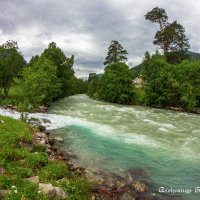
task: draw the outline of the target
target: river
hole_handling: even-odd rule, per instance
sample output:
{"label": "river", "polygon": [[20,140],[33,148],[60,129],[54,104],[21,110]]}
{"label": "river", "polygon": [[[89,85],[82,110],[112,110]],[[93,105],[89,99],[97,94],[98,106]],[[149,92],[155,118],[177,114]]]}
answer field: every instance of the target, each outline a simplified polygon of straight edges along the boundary
{"label": "river", "polygon": [[[99,169],[104,169],[116,172],[122,175],[130,168],[141,168],[148,172],[148,181],[153,187],[151,189],[158,193],[159,187],[178,189],[186,189],[179,194],[189,200],[200,200],[200,193],[195,193],[195,188],[200,186],[200,115],[138,106],[127,106],[97,101],[91,99],[85,95],[75,95],[56,102],[51,107],[48,114],[34,114],[33,116],[50,119],[52,123],[48,127],[54,135],[64,138],[64,149],[72,152],[77,155],[77,162],[85,167]],[[5,115],[5,111],[1,111],[0,114]]]}

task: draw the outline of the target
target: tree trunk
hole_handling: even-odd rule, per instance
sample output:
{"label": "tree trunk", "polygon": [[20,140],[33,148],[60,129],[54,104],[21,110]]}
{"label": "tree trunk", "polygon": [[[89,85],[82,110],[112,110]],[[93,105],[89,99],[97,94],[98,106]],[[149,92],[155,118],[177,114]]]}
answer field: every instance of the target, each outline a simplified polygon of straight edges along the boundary
{"label": "tree trunk", "polygon": [[8,94],[9,88],[6,88],[5,86],[4,91],[4,97],[7,98],[8,96]]}
{"label": "tree trunk", "polygon": [[[164,55],[166,55],[168,51],[168,48],[166,42],[162,36],[162,48],[164,52]],[[164,32],[164,23],[163,25],[161,21],[159,21],[160,29],[162,35]]]}

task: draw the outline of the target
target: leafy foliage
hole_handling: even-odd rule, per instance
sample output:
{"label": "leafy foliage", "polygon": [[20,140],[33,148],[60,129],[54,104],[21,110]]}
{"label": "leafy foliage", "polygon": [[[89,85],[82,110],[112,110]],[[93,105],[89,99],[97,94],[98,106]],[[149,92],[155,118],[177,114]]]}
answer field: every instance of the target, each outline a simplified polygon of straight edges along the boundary
{"label": "leafy foliage", "polygon": [[47,49],[39,56],[37,55],[32,57],[28,65],[25,67],[25,62],[21,54],[18,49],[17,43],[13,41],[9,41],[0,47],[0,96],[4,97],[0,99],[0,104],[12,104],[17,105],[20,110],[26,110],[31,111],[39,106],[44,104],[48,105],[52,102],[60,98],[71,95],[79,93],[85,93],[87,89],[87,81],[84,81],[75,77],[73,68],[74,60],[74,56],[66,57],[63,51],[57,46],[55,42],[50,43]]}
{"label": "leafy foliage", "polygon": [[177,65],[168,64],[165,57],[157,54],[150,57],[143,62],[143,76],[145,84],[144,86],[145,92],[145,102],[147,105],[165,107],[181,107],[189,111],[193,111],[200,106],[200,86],[199,88],[200,83],[199,79],[200,71],[200,61],[191,61],[193,62],[185,61]]}
{"label": "leafy foliage", "polygon": [[1,97],[6,98],[8,95],[9,90],[14,81],[14,77],[15,78],[19,76],[22,69],[25,66],[25,62],[23,57],[20,52],[19,52],[17,43],[13,41],[7,41],[6,43],[0,46],[0,96],[3,96]]}
{"label": "leafy foliage", "polygon": [[159,23],[160,27],[161,26],[160,28],[162,29],[163,25],[164,26],[168,19],[168,17],[166,13],[165,9],[157,7],[154,8],[145,15],[145,19],[151,21],[153,23]]}
{"label": "leafy foliage", "polygon": [[50,43],[47,49],[45,49],[42,55],[49,59],[53,64],[57,71],[57,76],[61,85],[61,92],[57,94],[57,98],[62,98],[60,97],[68,96],[72,94],[74,94],[73,88],[75,79],[73,67],[74,61],[74,57],[72,54],[71,58],[67,58],[62,50],[58,47],[57,46],[55,42],[51,42],[53,43]]}
{"label": "leafy foliage", "polygon": [[[145,15],[145,19],[150,21],[154,23],[158,23],[160,27],[160,29],[155,35],[154,39],[153,44],[158,46],[162,49],[163,49],[164,53],[167,57],[167,59],[170,63],[174,63],[179,62],[185,59],[187,54],[186,53],[188,50],[190,46],[188,40],[188,39],[185,34],[185,30],[183,26],[179,24],[176,20],[171,23],[167,23],[168,17],[165,10],[161,8],[155,7],[157,8],[154,8]],[[169,53],[169,52],[173,52],[174,53]]]}
{"label": "leafy foliage", "polygon": [[127,51],[123,49],[122,45],[117,41],[113,40],[110,45],[108,49],[108,51],[107,56],[105,60],[104,65],[109,65],[116,62],[124,62],[128,60],[127,57],[128,52]]}
{"label": "leafy foliage", "polygon": [[130,71],[127,65],[123,63],[114,63],[110,65],[109,65],[106,70],[101,79],[97,76],[92,79],[89,85],[88,90],[88,95],[97,98],[99,98],[103,100],[115,103],[126,104],[130,104],[133,102],[134,96],[134,87],[132,79],[133,75],[131,69]]}
{"label": "leafy foliage", "polygon": [[100,87],[100,78],[96,75],[90,80],[87,92],[88,96],[90,96],[92,98],[98,98],[98,91]]}
{"label": "leafy foliage", "polygon": [[44,56],[42,56],[36,60],[33,64],[23,70],[23,79],[21,83],[22,92],[21,96],[22,96],[25,107],[30,107],[30,106],[34,108],[42,104],[52,102],[57,96],[60,92],[60,85],[59,80],[57,77],[57,70],[54,66],[53,63]]}

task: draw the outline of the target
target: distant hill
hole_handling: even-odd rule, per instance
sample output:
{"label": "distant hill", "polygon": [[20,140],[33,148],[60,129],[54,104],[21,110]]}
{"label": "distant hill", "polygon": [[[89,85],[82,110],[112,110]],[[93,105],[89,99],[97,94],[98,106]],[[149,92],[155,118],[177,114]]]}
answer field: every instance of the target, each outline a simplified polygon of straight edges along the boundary
{"label": "distant hill", "polygon": [[135,74],[140,74],[142,70],[142,64],[140,64],[132,68],[130,69],[132,69],[137,73]]}
{"label": "distant hill", "polygon": [[188,54],[190,58],[190,60],[200,60],[200,53],[192,52],[189,51]]}
{"label": "distant hill", "polygon": [[[188,51],[189,58],[191,61],[194,60],[200,60],[200,53],[199,53]],[[135,74],[140,74],[142,70],[142,63],[130,69],[132,69],[137,73]]]}

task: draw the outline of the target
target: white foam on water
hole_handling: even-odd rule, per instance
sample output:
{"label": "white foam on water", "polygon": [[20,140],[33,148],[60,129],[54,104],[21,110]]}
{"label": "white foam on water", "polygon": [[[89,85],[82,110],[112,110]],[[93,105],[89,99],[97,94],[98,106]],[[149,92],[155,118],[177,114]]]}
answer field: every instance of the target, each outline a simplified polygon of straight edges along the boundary
{"label": "white foam on water", "polygon": [[[105,136],[113,135],[115,132],[115,131],[111,126],[87,121],[87,120],[74,117],[60,115],[56,114],[38,113],[28,113],[28,117],[30,118],[33,117],[39,119],[42,123],[48,130],[52,130],[62,128],[67,126],[74,125],[86,127],[88,127],[94,132],[100,135]],[[13,111],[9,109],[0,109],[0,115],[7,116],[16,119],[20,119],[20,116],[22,114],[16,111]],[[47,119],[51,121],[51,123],[43,123],[43,119]]]}
{"label": "white foam on water", "polygon": [[144,135],[140,134],[141,135],[130,133],[128,134],[126,134],[125,137],[124,141],[129,144],[133,144],[146,145],[154,147],[159,147],[160,145],[159,143],[154,140],[151,139]]}
{"label": "white foam on water", "polygon": [[148,119],[144,119],[143,121],[153,125],[159,125],[157,126],[161,125],[161,124],[155,121]]}
{"label": "white foam on water", "polygon": [[198,160],[199,160],[199,158],[200,154],[196,152],[194,152],[191,148],[184,144],[185,145],[182,145],[180,149],[180,153],[182,156],[182,157],[186,159],[189,158],[189,159],[194,158]]}
{"label": "white foam on water", "polygon": [[165,124],[166,123],[162,124],[162,126],[163,126],[170,129],[175,129],[177,127],[172,124],[167,123]]}
{"label": "white foam on water", "polygon": [[[76,124],[84,124],[84,121],[78,118],[74,118],[66,116],[54,114],[40,113],[27,113],[29,118],[33,117],[41,120],[43,126],[44,125],[49,130],[57,129],[60,128],[71,125]],[[16,119],[20,119],[21,112],[13,111],[9,109],[5,109],[1,108],[0,111],[0,115],[5,116],[7,116]],[[43,119],[47,119],[51,121],[51,123],[43,123]]]}
{"label": "white foam on water", "polygon": [[10,109],[8,109],[0,108],[0,115],[10,117],[16,119],[20,119],[20,113],[16,111],[14,111]]}
{"label": "white foam on water", "polygon": [[149,123],[149,124],[161,127],[171,129],[176,129],[177,127],[172,124],[168,123],[160,123],[156,121],[148,119],[144,119],[143,121]]}
{"label": "white foam on water", "polygon": [[110,111],[116,111],[116,107],[111,105],[95,105],[95,107],[96,107],[103,110]]}
{"label": "white foam on water", "polygon": [[200,133],[200,130],[193,130],[192,133]]}
{"label": "white foam on water", "polygon": [[[116,130],[112,127],[108,125],[91,122],[87,121],[88,120],[73,117],[60,115],[56,114],[38,113],[29,113],[28,115],[29,119],[31,117],[38,118],[47,129],[48,130],[52,130],[62,128],[67,126],[74,125],[80,126],[88,128],[94,133],[101,136],[105,137],[109,137],[116,140],[123,141],[126,143],[131,144],[135,144],[155,146],[159,146],[158,143],[153,140],[149,139],[147,136],[143,135],[139,135],[132,133],[127,133],[129,134],[123,133],[119,133],[119,130]],[[20,119],[20,113],[18,112],[7,109],[0,109],[0,115],[7,116],[11,117],[15,119]],[[51,121],[51,123],[43,123],[43,119],[47,119]]]}
{"label": "white foam on water", "polygon": [[188,137],[187,139],[186,137],[185,143],[184,141],[183,148],[185,146],[192,145],[193,141],[197,140],[197,138],[193,137]]}
{"label": "white foam on water", "polygon": [[169,132],[169,130],[163,127],[159,127],[161,128],[158,128],[158,130],[165,132]]}

